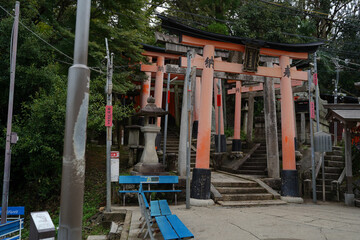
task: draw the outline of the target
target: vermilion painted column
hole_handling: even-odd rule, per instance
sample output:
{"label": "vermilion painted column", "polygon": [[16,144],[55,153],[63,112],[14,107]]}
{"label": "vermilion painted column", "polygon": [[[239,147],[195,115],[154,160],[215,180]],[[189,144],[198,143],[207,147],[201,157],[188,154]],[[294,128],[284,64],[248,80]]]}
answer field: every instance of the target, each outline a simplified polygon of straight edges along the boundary
{"label": "vermilion painted column", "polygon": [[[215,115],[215,123],[216,131],[215,140],[215,144],[216,152],[226,152],[226,138],[224,134],[224,123],[223,114],[222,91],[221,84],[220,85],[220,94],[218,94],[219,90],[218,89],[218,83],[219,79],[215,78],[213,82],[214,82],[214,95]],[[221,103],[220,112],[220,151],[218,151],[218,144],[219,138],[218,140],[219,128],[218,130],[219,125],[218,120],[219,122],[219,115],[218,117],[219,112],[219,108],[217,104],[218,99],[218,95],[220,95],[220,105]],[[221,83],[221,79],[220,82]]]}
{"label": "vermilion painted column", "polygon": [[282,182],[281,191],[283,196],[299,197],[298,182],[298,177],[296,168],[295,155],[295,138],[294,111],[293,96],[291,84],[290,64],[290,60],[288,56],[280,56],[280,66],[282,70],[282,76],[280,85],[281,97],[281,116],[282,138],[282,159],[283,169],[281,174]]}
{"label": "vermilion painted column", "polygon": [[236,81],[235,103],[235,107],[234,126],[234,134],[232,146],[232,151],[241,151],[241,106],[241,81]]}
{"label": "vermilion painted column", "polygon": [[196,164],[193,173],[192,181],[191,186],[191,197],[198,199],[210,199],[211,172],[209,168],[210,162],[211,121],[212,107],[213,78],[214,72],[214,46],[210,45],[205,45],[203,51],[203,55],[204,63],[202,75],[201,96],[200,103],[199,120],[198,135],[196,159]]}
{"label": "vermilion painted column", "polygon": [[[154,95],[155,99],[155,103],[157,107],[162,108],[163,88],[164,67],[164,61],[165,61],[164,57],[160,56],[158,56],[157,59],[157,68],[155,83],[155,90]],[[160,150],[161,140],[161,132],[159,132],[156,138],[155,142],[155,146],[157,150]],[[158,117],[157,122],[157,126],[160,127],[161,125],[161,117]]]}
{"label": "vermilion painted column", "polygon": [[200,77],[196,77],[196,81],[195,96],[195,105],[193,113],[193,119],[194,119],[192,131],[193,137],[194,138],[196,139],[197,138],[198,130],[198,124],[200,108],[200,103],[201,95],[200,97],[201,89],[201,79]]}
{"label": "vermilion painted column", "polygon": [[[151,72],[145,72],[145,73],[147,77],[143,82],[142,84],[141,97],[141,108],[144,108],[147,104],[147,100],[150,95],[151,83]],[[151,63],[152,61],[152,57],[148,57],[148,61]]]}

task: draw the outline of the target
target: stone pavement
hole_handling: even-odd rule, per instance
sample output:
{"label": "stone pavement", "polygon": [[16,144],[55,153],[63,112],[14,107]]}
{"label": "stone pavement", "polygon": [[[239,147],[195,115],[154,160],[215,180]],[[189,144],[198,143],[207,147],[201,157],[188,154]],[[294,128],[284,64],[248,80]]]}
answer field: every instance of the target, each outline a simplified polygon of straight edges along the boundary
{"label": "stone pavement", "polygon": [[[322,203],[314,204],[310,202],[302,204],[290,204],[278,206],[241,208],[230,208],[222,207],[217,205],[208,207],[192,207],[188,211],[185,207],[185,203],[175,206],[170,206],[172,212],[177,215],[192,232],[197,240],[232,240],[236,239],[251,240],[322,240],[353,240],[360,239],[360,208],[348,207],[341,203]],[[129,237],[129,239],[138,239],[136,236],[138,231],[140,212],[139,207],[116,207],[121,209],[125,208],[133,211]],[[155,239],[162,239],[159,232]]]}

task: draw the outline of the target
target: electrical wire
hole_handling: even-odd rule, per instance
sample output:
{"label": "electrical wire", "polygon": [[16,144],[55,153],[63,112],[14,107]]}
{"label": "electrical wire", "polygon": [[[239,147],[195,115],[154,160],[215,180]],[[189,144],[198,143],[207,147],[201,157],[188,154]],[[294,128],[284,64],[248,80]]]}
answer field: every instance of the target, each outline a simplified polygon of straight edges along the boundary
{"label": "electrical wire", "polygon": [[[36,33],[30,29],[24,24],[20,21],[18,22],[27,30],[34,35],[40,40],[49,46],[53,49],[55,50],[69,59],[73,61],[73,58],[69,56],[54,46],[52,45],[42,38]],[[106,74],[100,69],[102,68],[96,67],[89,67],[90,70],[97,72],[101,74]],[[14,16],[10,13],[2,6],[0,4],[0,8],[6,12],[7,14],[13,18],[15,18],[15,16]],[[60,62],[68,64],[73,65],[73,64],[62,61],[58,61]]]}

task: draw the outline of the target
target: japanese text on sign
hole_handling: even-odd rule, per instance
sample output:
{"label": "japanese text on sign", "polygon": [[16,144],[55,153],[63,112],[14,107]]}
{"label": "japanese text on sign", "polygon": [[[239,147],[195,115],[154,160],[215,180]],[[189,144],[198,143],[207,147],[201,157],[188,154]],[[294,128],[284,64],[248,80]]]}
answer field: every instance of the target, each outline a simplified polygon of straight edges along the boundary
{"label": "japanese text on sign", "polygon": [[107,105],[105,111],[105,126],[107,127],[111,127],[112,125],[112,116],[113,106],[111,106]]}
{"label": "japanese text on sign", "polygon": [[315,111],[314,102],[310,102],[310,117],[313,119],[315,119]]}
{"label": "japanese text on sign", "polygon": [[315,86],[317,86],[318,82],[318,77],[317,73],[314,73],[313,76],[313,81]]}

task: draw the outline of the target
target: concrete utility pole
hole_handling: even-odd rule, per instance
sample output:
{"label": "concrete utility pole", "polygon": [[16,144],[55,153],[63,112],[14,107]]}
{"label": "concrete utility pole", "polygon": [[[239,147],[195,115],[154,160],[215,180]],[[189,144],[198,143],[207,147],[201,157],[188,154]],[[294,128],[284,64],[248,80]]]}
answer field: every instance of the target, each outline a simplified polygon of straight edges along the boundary
{"label": "concrete utility pole", "polygon": [[[112,121],[107,127],[107,143],[106,150],[107,148],[106,155],[106,186],[107,190],[106,201],[106,212],[111,212],[111,157],[112,135]],[[112,89],[113,83],[112,85],[113,65],[113,54],[110,55],[107,38],[105,38],[106,47],[107,59],[107,81],[106,85],[107,101],[107,107],[110,107],[112,110]],[[112,115],[112,111],[111,109],[111,113]]]}
{"label": "concrete utility pole", "polygon": [[10,175],[11,159],[11,143],[16,143],[16,140],[12,139],[12,135],[16,137],[16,134],[11,132],[12,129],[13,106],[15,79],[16,61],[17,47],[18,33],[19,15],[20,9],[19,11],[20,3],[16,0],[15,9],[15,14],[13,26],[12,44],[11,48],[10,71],[10,75],[9,98],[8,108],[7,131],[6,137],[5,156],[4,169],[3,188],[2,203],[1,224],[7,223],[8,198],[9,192]]}
{"label": "concrete utility pole", "polygon": [[190,77],[191,67],[191,53],[192,52],[188,51],[187,56],[187,66],[185,78],[184,82],[183,93],[182,107],[181,118],[180,133],[179,142],[178,163],[178,168],[179,176],[186,176],[186,148],[188,123],[187,100],[187,94],[188,82]]}
{"label": "concrete utility pole", "polygon": [[310,126],[311,154],[312,175],[312,184],[313,198],[313,202],[315,203],[317,202],[316,189],[316,184],[315,161],[314,146],[313,127],[312,109],[311,106],[313,102],[312,100],[313,94],[311,90],[312,83],[312,79],[311,72],[312,71],[308,70],[308,83],[309,91],[308,89],[309,101],[309,112]]}
{"label": "concrete utility pole", "polygon": [[74,61],[69,70],[68,78],[67,103],[65,129],[61,192],[58,240],[78,240],[82,239],[82,225],[85,165],[86,132],[88,111],[90,75],[90,71],[87,66],[88,54],[88,45],[90,18],[91,0],[77,0],[77,6],[76,27],[74,53]]}
{"label": "concrete utility pole", "polygon": [[[338,88],[339,78],[340,66],[337,60],[338,59],[333,59],[333,61],[336,67],[336,78],[335,82],[334,99],[334,104],[337,104]],[[337,144],[337,123],[338,122],[334,121],[334,146],[338,145]]]}
{"label": "concrete utility pole", "polygon": [[191,155],[192,127],[192,100],[191,102],[192,96],[192,92],[194,88],[193,88],[196,81],[196,67],[192,67],[191,72],[191,76],[186,80],[188,81],[187,86],[187,110],[188,114],[187,121],[188,119],[187,130],[187,144],[186,149],[187,147],[186,156],[186,209],[190,209],[190,165]]}
{"label": "concrete utility pole", "polygon": [[[317,54],[315,51],[314,56],[314,69],[313,80],[315,84],[316,94],[316,120],[317,126],[316,124],[317,130],[318,133],[320,130],[320,126],[319,107],[319,80],[317,72]],[[325,190],[325,173],[324,158],[324,154],[322,153],[320,153],[320,160],[322,164],[322,183],[323,197],[323,201],[327,200],[326,199]]]}

